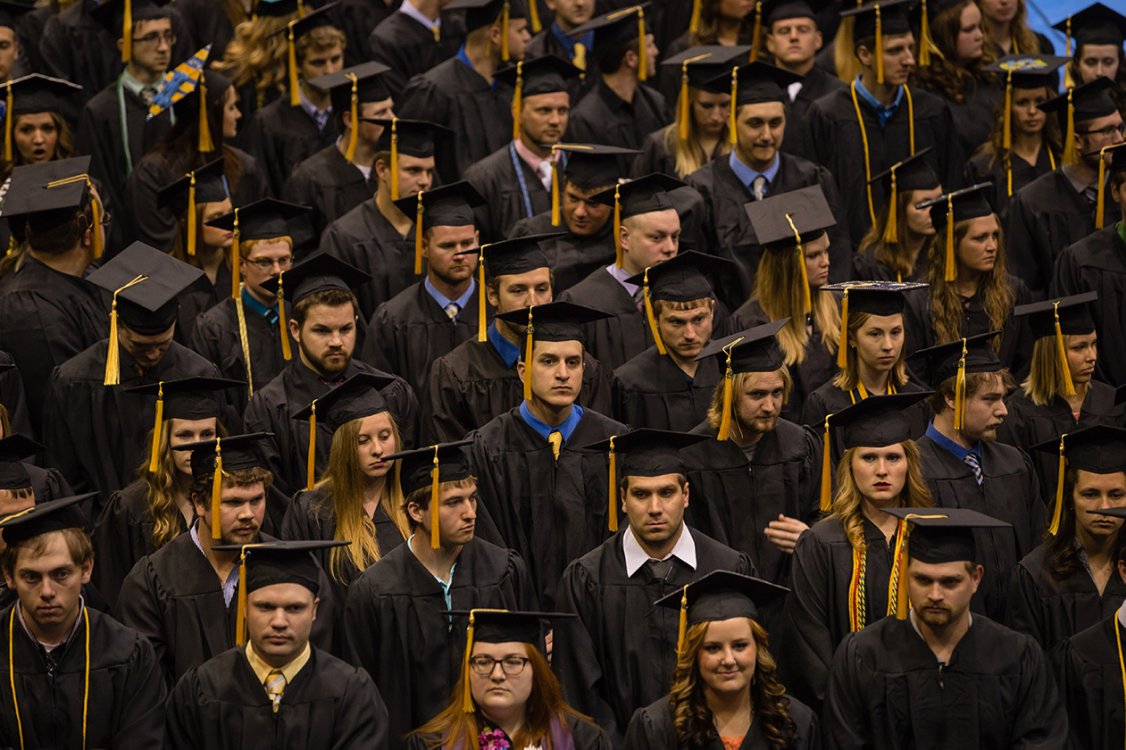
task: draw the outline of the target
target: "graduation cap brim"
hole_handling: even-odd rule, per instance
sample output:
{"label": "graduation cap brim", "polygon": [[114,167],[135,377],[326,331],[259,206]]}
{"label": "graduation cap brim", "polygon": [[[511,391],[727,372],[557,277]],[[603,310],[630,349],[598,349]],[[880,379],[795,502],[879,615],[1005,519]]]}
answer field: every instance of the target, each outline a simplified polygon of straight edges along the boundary
{"label": "graduation cap brim", "polygon": [[819,288],[819,292],[849,293],[849,314],[864,313],[879,316],[887,316],[904,313],[906,306],[906,292],[928,288],[928,284],[916,282],[866,281],[857,282],[851,281],[825,285]]}
{"label": "graduation cap brim", "polygon": [[677,610],[682,608],[683,598],[687,597],[687,626],[709,622],[719,622],[742,617],[758,620],[762,608],[788,594],[790,589],[761,579],[729,571],[712,571],[696,581],[657,600],[655,606]]}
{"label": "graduation cap brim", "polygon": [[320,591],[320,568],[311,553],[349,545],[348,540],[295,540],[260,542],[248,545],[214,545],[215,551],[240,553],[245,564],[246,580],[241,583],[248,594],[270,585],[285,584],[296,584],[305,587],[316,596]]}
{"label": "graduation cap brim", "polygon": [[1126,471],[1126,429],[1106,424],[1084,428],[1031,446],[1030,450],[1056,455],[1060,452],[1061,438],[1063,445],[1063,452],[1069,467],[1098,474],[1112,474]]}
{"label": "graduation cap brim", "polygon": [[934,227],[940,230],[948,225],[950,218],[947,214],[953,209],[953,223],[991,216],[995,214],[992,204],[988,201],[988,196],[993,187],[993,182],[984,182],[951,192],[934,199],[921,202],[915,206],[919,209],[929,208]]}
{"label": "graduation cap brim", "polygon": [[816,239],[837,223],[822,190],[818,184],[801,189],[779,194],[760,201],[751,201],[745,204],[744,208],[753,228],[758,243],[769,250],[791,250],[800,241],[804,243]]}
{"label": "graduation cap brim", "polygon": [[873,395],[828,416],[829,427],[840,428],[841,442],[845,448],[880,448],[903,443],[913,438],[914,426],[908,410],[932,395],[932,390],[886,395]]}
{"label": "graduation cap brim", "polygon": [[694,360],[700,361],[710,357],[719,357],[722,363],[725,359],[730,348],[733,372],[738,373],[761,372],[775,372],[783,366],[784,362],[775,337],[778,331],[790,322],[788,317],[780,320],[758,326],[709,342]]}
{"label": "graduation cap brim", "polygon": [[215,218],[207,222],[207,226],[229,231],[235,230],[236,210],[240,241],[271,239],[293,235],[292,221],[311,212],[310,207],[270,198],[263,198]]}
{"label": "graduation cap brim", "polygon": [[519,77],[521,85],[521,95],[525,97],[551,93],[569,92],[569,82],[579,78],[583,72],[571,63],[557,56],[548,54],[502,68],[494,73],[494,79],[515,87]]}
{"label": "graduation cap brim", "polygon": [[[133,331],[143,335],[155,335],[167,330],[175,323],[178,306],[177,297],[204,275],[203,271],[137,240],[88,276],[87,280],[113,294],[116,290],[118,302],[117,314],[122,322]],[[138,283],[130,283],[143,277]]]}
{"label": "graduation cap brim", "polygon": [[189,193],[194,175],[196,193],[195,198],[197,205],[220,202],[229,197],[224,169],[225,159],[221,157],[199,167],[180,178],[162,187],[157,194],[158,206],[171,208],[177,214],[183,213],[189,205]]}
{"label": "graduation cap brim", "polygon": [[214,462],[217,446],[222,457],[224,471],[248,468],[268,468],[267,463],[260,449],[263,441],[273,438],[274,432],[257,432],[236,435],[181,445],[173,446],[173,450],[191,452],[190,460],[192,471],[194,477],[208,476],[214,473]]}
{"label": "graduation cap brim", "polygon": [[[477,29],[492,25],[500,19],[504,10],[505,0],[452,0],[442,6],[442,13],[459,11],[463,11],[466,32],[471,32]],[[509,21],[526,18],[527,14],[523,0],[512,0],[508,3]]]}
{"label": "graduation cap brim", "polygon": [[1098,302],[1098,293],[1093,291],[1081,294],[1018,306],[1013,309],[1013,317],[1026,318],[1035,338],[1045,338],[1056,334],[1057,311],[1060,331],[1064,335],[1087,335],[1097,330],[1091,311],[1091,305]]}
{"label": "graduation cap brim", "polygon": [[686,461],[680,450],[708,440],[708,436],[664,430],[642,428],[585,446],[585,450],[608,452],[613,448],[620,462],[617,472],[618,477],[639,476],[650,477],[686,473]]}
{"label": "graduation cap brim", "polygon": [[280,285],[286,300],[294,304],[315,293],[330,290],[351,291],[372,278],[369,274],[324,251],[318,251],[301,262],[262,284],[263,288],[276,295]]}
{"label": "graduation cap brim", "polygon": [[88,520],[78,505],[92,498],[99,493],[93,492],[53,500],[35,504],[32,508],[0,518],[0,535],[7,546],[14,546],[45,533],[72,528],[87,529]]}
{"label": "graduation cap brim", "polygon": [[774,23],[780,20],[796,18],[812,18],[816,20],[822,11],[826,9],[831,4],[829,0],[767,0],[763,5],[763,23],[768,30]]}
{"label": "graduation cap brim", "polygon": [[77,118],[78,110],[77,97],[82,93],[83,87],[67,80],[37,73],[33,73],[0,85],[0,93],[7,96],[9,86],[11,90],[13,116],[45,112],[56,113],[73,122]]}
{"label": "graduation cap brim", "polygon": [[909,507],[905,508],[882,508],[883,511],[912,525],[908,541],[908,557],[917,561],[930,564],[940,564],[956,562],[978,562],[974,531],[980,529],[1009,527],[1011,524],[966,508],[929,508]]}
{"label": "graduation cap brim", "polygon": [[552,232],[524,236],[485,245],[456,253],[460,255],[482,255],[485,271],[489,279],[495,279],[501,276],[523,274],[542,268],[550,268],[550,263],[539,243],[565,236],[565,232]]}
{"label": "graduation cap brim", "polygon": [[472,464],[464,448],[472,444],[473,440],[460,440],[400,452],[382,457],[383,462],[400,460],[400,482],[403,495],[407,496],[416,491],[431,487],[433,483],[432,471],[436,448],[438,460],[438,483],[463,480],[472,475]]}
{"label": "graduation cap brim", "polygon": [[803,76],[760,61],[744,63],[734,71],[729,68],[710,80],[702,83],[699,87],[709,92],[718,94],[731,93],[734,75],[735,94],[734,106],[771,102],[787,102],[786,90],[789,85],[803,81]]}
{"label": "graduation cap brim", "polygon": [[1012,88],[1025,89],[1047,87],[1052,87],[1059,67],[1069,61],[1067,57],[1050,55],[1021,55],[1013,54],[1000,58],[984,68],[986,72],[996,73],[1004,84],[1011,75]]}
{"label": "graduation cap brim", "polygon": [[244,388],[247,382],[232,379],[195,376],[123,388],[124,392],[140,396],[154,396],[162,395],[164,402],[162,409],[164,419],[196,419],[219,418],[223,407],[221,395],[222,391],[232,388]]}
{"label": "graduation cap brim", "polygon": [[1038,108],[1047,113],[1055,113],[1062,129],[1066,129],[1066,124],[1069,108],[1073,109],[1073,120],[1075,124],[1112,115],[1117,111],[1114,94],[1115,83],[1103,75],[1088,82],[1075,87],[1069,91],[1038,105]]}
{"label": "graduation cap brim", "polygon": [[1086,44],[1098,44],[1121,45],[1126,37],[1126,16],[1101,3],[1094,3],[1054,24],[1052,28],[1065,33],[1070,33],[1077,41],[1075,53],[1079,54],[1079,46]]}
{"label": "graduation cap brim", "polygon": [[928,190],[941,187],[941,183],[926,157],[932,152],[932,147],[926,147],[886,170],[872,177],[868,182],[872,184],[879,182],[883,184],[886,191],[890,192],[893,170],[896,182],[895,186],[898,191],[921,190]]}
{"label": "graduation cap brim", "polygon": [[626,282],[639,286],[648,283],[648,295],[653,300],[664,300],[687,302],[714,296],[713,280],[736,272],[734,262],[724,258],[695,251],[683,251],[668,260],[650,267],[644,271],[629,278]]}
{"label": "graduation cap brim", "polygon": [[543,631],[542,622],[577,618],[575,613],[536,611],[493,610],[449,610],[443,614],[460,617],[472,617],[474,630],[473,638],[474,642],[492,643],[525,643],[542,647]]}
{"label": "graduation cap brim", "polygon": [[422,204],[422,228],[428,228],[435,226],[463,226],[476,225],[477,219],[474,209],[486,206],[486,201],[469,182],[464,180],[393,201],[395,205],[408,217],[417,216],[419,199]]}
{"label": "graduation cap brim", "polygon": [[591,201],[614,207],[616,194],[620,209],[620,218],[625,219],[638,215],[660,211],[675,210],[676,206],[668,194],[687,185],[683,182],[662,173],[652,173],[622,183],[591,196]]}
{"label": "graduation cap brim", "polygon": [[318,419],[329,425],[334,431],[346,422],[380,413],[389,411],[388,404],[379,391],[396,382],[395,376],[378,373],[361,372],[351,376],[342,383],[320,396],[313,402],[293,413],[290,418],[297,420],[308,420],[314,413],[314,408]]}
{"label": "graduation cap brim", "polygon": [[553,150],[563,153],[566,157],[562,172],[564,178],[582,190],[586,191],[614,185],[628,174],[622,167],[623,157],[631,157],[640,154],[641,150],[595,144],[562,143],[554,146]]}
{"label": "graduation cap brim", "polygon": [[874,37],[876,32],[876,10],[879,9],[883,36],[910,33],[911,28],[908,12],[917,0],[877,0],[854,7],[847,8],[839,12],[842,18],[852,17],[854,21],[854,40],[858,41]]}
{"label": "graduation cap brim", "polygon": [[12,171],[8,190],[0,207],[0,217],[7,219],[14,225],[20,223],[13,220],[36,221],[39,217],[48,222],[59,219],[61,213],[75,212],[90,195],[87,181],[80,176],[89,174],[91,157],[83,156],[50,162],[17,166]]}
{"label": "graduation cap brim", "polygon": [[339,3],[331,2],[319,8],[309,10],[301,17],[293,20],[273,33],[273,35],[287,35],[291,28],[295,42],[317,28],[326,27],[335,27],[335,19],[332,12]]}
{"label": "graduation cap brim", "polygon": [[360,118],[365,122],[382,126],[383,130],[377,142],[376,151],[392,151],[392,138],[398,153],[418,158],[426,158],[433,157],[437,146],[443,143],[448,143],[453,134],[451,130],[432,122],[399,118]]}
{"label": "graduation cap brim", "polygon": [[356,79],[357,92],[360,102],[381,101],[391,96],[381,78],[384,74],[390,71],[390,67],[374,61],[369,61],[337,72],[317,77],[309,81],[309,85],[325,93],[333,93],[341,89],[350,98],[353,83],[352,78]]}
{"label": "graduation cap brim", "polygon": [[588,307],[564,301],[559,301],[498,314],[496,318],[523,327],[528,326],[530,310],[532,320],[534,340],[555,342],[576,340],[580,342],[584,341],[583,329],[586,324],[611,317],[608,313]]}
{"label": "graduation cap brim", "polygon": [[[958,362],[962,356],[963,339],[957,340],[915,351],[908,358],[913,370],[936,389],[947,379],[956,375]],[[997,372],[1005,368],[993,350],[992,342],[1001,332],[992,331],[964,339],[966,361],[965,370],[967,374],[978,372]]]}

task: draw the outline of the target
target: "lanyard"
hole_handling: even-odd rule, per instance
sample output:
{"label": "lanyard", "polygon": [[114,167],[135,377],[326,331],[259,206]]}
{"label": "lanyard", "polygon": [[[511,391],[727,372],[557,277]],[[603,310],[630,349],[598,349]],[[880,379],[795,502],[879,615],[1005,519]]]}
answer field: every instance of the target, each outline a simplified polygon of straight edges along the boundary
{"label": "lanyard", "polygon": [[[115,89],[118,106],[119,128],[126,168],[126,178],[133,172],[133,162],[130,148],[126,110],[125,89],[123,81],[124,71],[117,78]],[[171,123],[175,125],[175,115],[171,108],[168,110]]]}
{"label": "lanyard", "polygon": [[534,214],[531,200],[526,182],[526,178],[521,167],[521,161],[515,149],[515,142],[511,142],[509,148],[510,155],[513,167],[515,171],[520,190],[526,218],[531,218]]}

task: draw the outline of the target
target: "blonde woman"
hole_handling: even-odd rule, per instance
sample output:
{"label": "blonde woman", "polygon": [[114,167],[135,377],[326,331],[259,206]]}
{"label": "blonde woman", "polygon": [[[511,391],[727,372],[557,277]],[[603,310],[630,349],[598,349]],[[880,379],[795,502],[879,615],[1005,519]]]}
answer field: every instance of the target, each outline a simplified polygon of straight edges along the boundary
{"label": "blonde woman", "polygon": [[[919,451],[911,437],[913,426],[906,410],[923,400],[929,392],[870,397],[829,417],[829,425],[838,429],[844,451],[836,471],[836,491],[827,507],[829,515],[800,536],[794,551],[791,596],[786,609],[793,627],[787,654],[788,673],[793,675],[795,695],[818,710],[823,703],[832,654],[845,636],[897,611],[901,595],[896,564],[902,561],[902,550],[897,543],[897,519],[884,512],[885,508],[930,507],[933,503],[921,473]],[[826,510],[828,480],[822,477],[822,508]],[[822,471],[828,474],[831,466],[826,461]]]}
{"label": "blonde woman", "polygon": [[287,35],[281,31],[293,20],[299,17],[297,3],[291,0],[282,0],[281,2],[257,3],[258,8],[254,18],[240,22],[234,27],[233,36],[222,53],[222,58],[215,67],[229,77],[238,92],[239,107],[248,119],[284,93],[287,82]]}

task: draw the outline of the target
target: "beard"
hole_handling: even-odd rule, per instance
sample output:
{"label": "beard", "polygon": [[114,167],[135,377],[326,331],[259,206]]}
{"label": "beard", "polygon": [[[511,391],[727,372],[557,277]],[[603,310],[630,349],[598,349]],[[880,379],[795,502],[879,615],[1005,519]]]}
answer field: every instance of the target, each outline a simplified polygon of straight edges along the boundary
{"label": "beard", "polygon": [[[318,356],[307,349],[304,345],[300,343],[300,350],[305,358],[321,376],[337,376],[346,369],[352,358],[351,353],[343,349],[331,349]],[[327,357],[337,354],[344,354],[342,358],[331,360]]]}

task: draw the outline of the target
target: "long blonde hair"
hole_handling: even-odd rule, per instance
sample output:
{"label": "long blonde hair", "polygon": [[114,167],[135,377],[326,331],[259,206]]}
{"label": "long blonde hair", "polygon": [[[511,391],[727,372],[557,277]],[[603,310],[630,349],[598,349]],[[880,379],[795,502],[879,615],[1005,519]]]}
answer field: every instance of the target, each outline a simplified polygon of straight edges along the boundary
{"label": "long blonde hair", "polygon": [[[940,343],[952,341],[963,337],[962,328],[965,322],[965,311],[962,298],[957,292],[954,283],[945,281],[945,241],[937,240],[930,244],[928,276],[931,295],[931,313],[936,339]],[[1003,230],[998,218],[998,239],[996,259],[991,273],[981,279],[980,286],[984,309],[990,321],[990,330],[1001,330],[1012,313],[1016,297],[1007,277]],[[954,243],[956,250],[968,233],[971,220],[957,221],[954,226]],[[997,337],[992,344],[999,351],[1002,337]],[[955,264],[961,264],[955,251]],[[945,228],[938,235],[944,236]]]}
{"label": "long blonde hair", "polygon": [[[175,489],[178,473],[170,446],[173,420],[169,418],[162,421],[158,449],[159,456],[155,473],[149,471],[151,459],[153,430],[148,431],[145,438],[146,452],[136,474],[146,482],[146,501],[153,520],[152,542],[155,549],[159,549],[180,535],[182,518],[177,502]],[[216,418],[216,435],[225,437],[227,432]],[[186,483],[190,483],[190,478],[185,478]]]}
{"label": "long blonde hair", "polygon": [[[359,431],[363,418],[344,423],[335,431],[330,448],[328,470],[316,486],[315,511],[330,509],[335,519],[334,540],[349,541],[349,546],[333,548],[330,553],[330,574],[337,580],[343,582],[351,581],[344,561],[349,560],[358,570],[363,571],[379,560],[382,553],[378,546],[374,521],[364,511],[363,504],[366,476],[360,464],[357,448]],[[399,480],[400,462],[395,460],[393,469],[386,477],[379,501],[380,506],[394,523],[405,539],[410,533]],[[394,419],[388,414],[396,445],[402,447],[400,431]]]}
{"label": "long blonde hair", "polygon": [[[683,142],[679,137],[680,106],[678,97],[677,116],[674,122],[665,128],[662,137],[666,151],[673,156],[677,175],[681,179],[701,168],[710,161],[711,155],[707,154],[698,142],[698,130],[694,115],[693,105],[699,100],[700,90],[691,86],[688,90],[689,101],[687,125],[688,137]],[[727,136],[727,126],[720,134],[715,154],[719,156],[728,154],[732,148]]]}
{"label": "long blonde hair", "polygon": [[[1034,343],[1029,373],[1027,377],[1021,384],[1022,391],[1036,406],[1048,406],[1056,396],[1064,396],[1065,384],[1070,376],[1070,367],[1060,361],[1057,344],[1054,335],[1037,339]],[[1073,336],[1063,335],[1065,348],[1070,346]],[[1063,371],[1068,366],[1068,371]]]}
{"label": "long blonde hair", "polygon": [[[864,447],[853,447],[845,450],[837,466],[836,475],[838,488],[832,502],[830,516],[838,518],[853,549],[862,547],[865,543],[863,511],[862,507],[863,497],[856,484],[851,469],[852,458]],[[914,440],[907,440],[900,444],[904,449],[908,470],[905,484],[896,503],[896,507],[933,507],[933,499],[922,475],[919,449]]]}
{"label": "long blonde hair", "polygon": [[[904,241],[908,227],[907,209],[915,200],[916,190],[903,190],[897,192],[895,207],[897,222],[900,229],[898,242],[887,242],[882,238],[891,215],[892,206],[887,201],[879,211],[876,224],[871,226],[859,243],[857,252],[864,252],[873,247],[874,258],[896,272],[898,281],[910,281],[915,269],[907,256],[908,249]],[[915,260],[916,266],[920,258],[925,259],[934,240],[934,234],[925,238]]]}
{"label": "long blonde hair", "polygon": [[280,32],[287,27],[287,23],[298,18],[298,12],[278,17],[262,16],[240,23],[235,27],[233,37],[226,48],[222,62],[216,67],[227,76],[235,87],[241,87],[252,82],[260,99],[269,88],[286,82],[287,71],[286,64],[288,51],[285,34]]}
{"label": "long blonde hair", "polygon": [[[805,359],[809,333],[805,324],[803,276],[796,267],[793,255],[795,251],[779,252],[764,250],[755,276],[754,295],[770,321],[776,321],[789,316],[790,322],[778,331],[776,338],[787,365],[800,365]],[[816,290],[810,290],[813,323],[820,334],[822,343],[831,354],[837,351],[840,322],[840,312],[835,294],[819,294]],[[805,263],[804,253],[800,262]]]}
{"label": "long blonde hair", "polygon": [[[846,366],[838,370],[832,381],[833,385],[845,391],[851,391],[860,383],[858,353],[856,348],[848,347],[846,351]],[[901,348],[900,355],[889,374],[889,384],[897,389],[907,384],[906,363],[905,349]],[[861,328],[865,326],[872,316],[870,313],[862,312],[849,313],[847,336],[849,341],[855,340]],[[904,316],[900,313],[901,323]]]}

